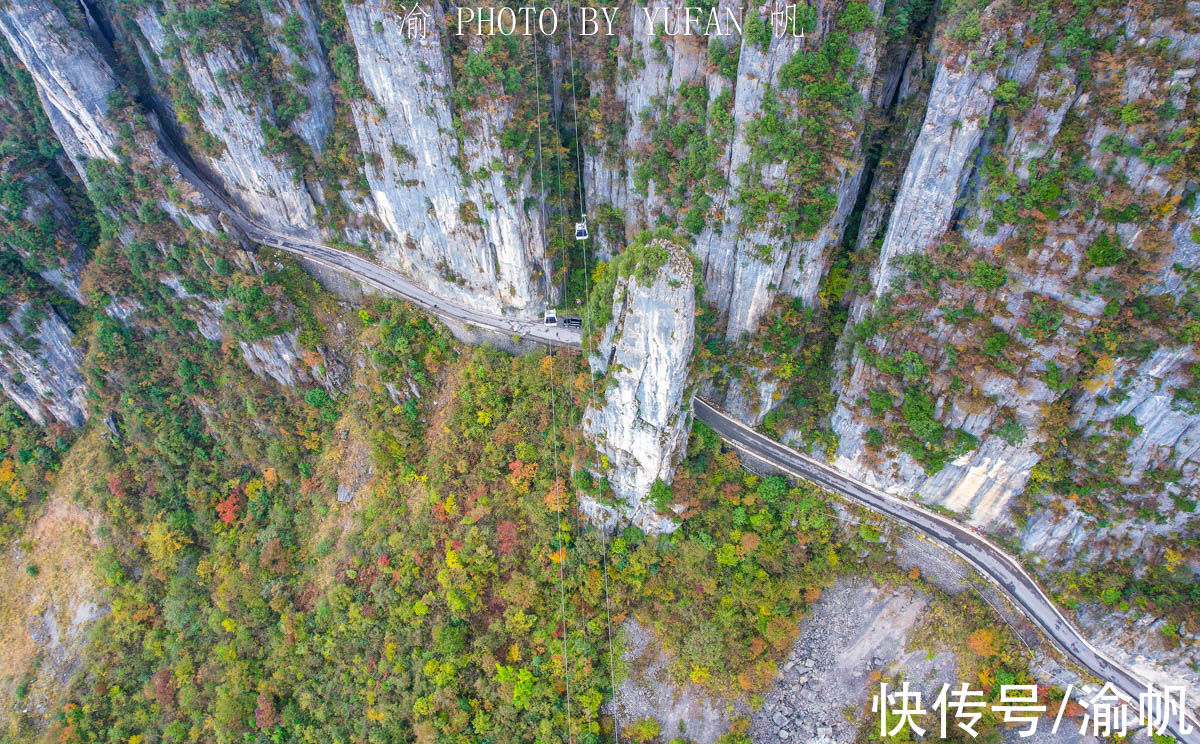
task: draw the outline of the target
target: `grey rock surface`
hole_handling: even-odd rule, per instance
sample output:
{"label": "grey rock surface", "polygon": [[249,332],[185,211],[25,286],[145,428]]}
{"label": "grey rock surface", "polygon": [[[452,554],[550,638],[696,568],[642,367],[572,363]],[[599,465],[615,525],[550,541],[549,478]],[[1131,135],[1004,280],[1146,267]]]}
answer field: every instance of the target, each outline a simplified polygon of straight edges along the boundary
{"label": "grey rock surface", "polygon": [[0,325],[0,388],[35,421],[41,424],[54,420],[73,426],[80,426],[88,418],[87,390],[81,369],[83,355],[73,344],[73,333],[52,307],[42,303],[36,306],[30,302],[20,303],[6,321]]}
{"label": "grey rock surface", "polygon": [[677,526],[668,515],[659,515],[646,498],[656,479],[669,483],[686,444],[690,425],[690,409],[685,393],[689,383],[689,365],[694,339],[695,308],[692,260],[685,249],[673,243],[661,241],[655,243],[670,253],[652,281],[645,284],[635,275],[617,278],[612,317],[589,361],[595,373],[605,375],[606,385],[600,393],[602,405],[585,410],[583,429],[610,466],[596,473],[606,477],[619,503],[619,514],[648,532],[669,532]]}

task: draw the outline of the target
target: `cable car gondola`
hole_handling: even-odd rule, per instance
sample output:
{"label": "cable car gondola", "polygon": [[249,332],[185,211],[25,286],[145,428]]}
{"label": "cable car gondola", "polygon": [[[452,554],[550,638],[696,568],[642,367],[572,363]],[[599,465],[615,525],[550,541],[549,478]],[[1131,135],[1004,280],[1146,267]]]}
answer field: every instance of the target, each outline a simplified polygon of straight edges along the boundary
{"label": "cable car gondola", "polygon": [[576,240],[587,240],[589,236],[586,220],[575,223],[575,236]]}

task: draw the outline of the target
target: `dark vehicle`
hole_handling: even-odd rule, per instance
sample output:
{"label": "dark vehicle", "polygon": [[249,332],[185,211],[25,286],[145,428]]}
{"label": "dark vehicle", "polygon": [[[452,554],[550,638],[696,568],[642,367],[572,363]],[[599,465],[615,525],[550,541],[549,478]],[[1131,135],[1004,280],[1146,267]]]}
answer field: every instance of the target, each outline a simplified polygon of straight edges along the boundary
{"label": "dark vehicle", "polygon": [[563,326],[567,328],[582,328],[582,320],[578,318],[567,317],[562,320]]}

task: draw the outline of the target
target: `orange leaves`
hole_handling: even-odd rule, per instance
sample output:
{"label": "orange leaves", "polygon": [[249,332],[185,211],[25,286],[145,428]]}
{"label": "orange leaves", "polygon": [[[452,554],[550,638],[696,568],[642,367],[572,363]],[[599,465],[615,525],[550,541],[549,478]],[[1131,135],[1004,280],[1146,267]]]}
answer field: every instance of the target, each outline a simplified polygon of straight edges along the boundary
{"label": "orange leaves", "polygon": [[529,493],[531,484],[538,471],[539,467],[537,463],[524,463],[518,459],[509,463],[510,473],[508,477],[509,484],[518,495],[524,495]]}
{"label": "orange leaves", "polygon": [[752,656],[756,657],[762,654],[765,649],[765,643],[762,637],[756,636],[751,641],[750,649]]}
{"label": "orange leaves", "polygon": [[982,628],[973,632],[968,638],[966,642],[968,649],[981,658],[988,658],[996,655],[998,650],[996,633],[994,629],[986,628]]}
{"label": "orange leaves", "polygon": [[553,563],[558,564],[562,563],[566,556],[566,549],[564,545],[557,550],[552,552],[549,557]]}
{"label": "orange leaves", "polygon": [[544,497],[544,503],[551,511],[560,512],[566,508],[567,501],[565,497],[565,491],[561,479],[556,479],[552,487],[548,489]]}

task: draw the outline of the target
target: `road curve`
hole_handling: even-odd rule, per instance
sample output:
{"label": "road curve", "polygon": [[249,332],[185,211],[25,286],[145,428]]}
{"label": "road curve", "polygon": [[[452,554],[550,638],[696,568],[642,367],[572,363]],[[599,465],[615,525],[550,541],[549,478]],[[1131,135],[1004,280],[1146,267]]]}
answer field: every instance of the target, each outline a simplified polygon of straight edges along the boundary
{"label": "road curve", "polygon": [[[712,427],[731,447],[764,461],[784,473],[810,481],[850,499],[931,538],[948,547],[1009,596],[1059,649],[1098,677],[1108,681],[1134,704],[1150,683],[1123,667],[1090,644],[1046,595],[1036,580],[1006,551],[969,528],[939,514],[866,485],[813,458],[766,437],[697,396],[693,408],[695,417]],[[282,250],[350,276],[390,294],[396,294],[442,318],[509,335],[563,347],[580,347],[581,332],[559,326],[547,326],[539,319],[521,319],[496,315],[452,303],[438,297],[394,269],[386,268],[362,256],[303,237],[282,234],[253,221],[202,179],[151,115],[163,151],[176,165],[184,177],[253,241]],[[1189,710],[1192,730],[1185,733],[1172,724],[1171,731],[1177,739],[1188,744],[1200,744],[1200,724]]]}
{"label": "road curve", "polygon": [[[1149,682],[1125,669],[1089,643],[1042,590],[1038,582],[1011,556],[1001,548],[964,525],[909,501],[905,501],[846,476],[828,465],[764,436],[700,398],[694,400],[694,416],[712,427],[728,444],[765,462],[790,475],[807,480],[864,505],[874,511],[901,523],[947,546],[1008,595],[1057,647],[1098,677],[1106,680],[1136,704],[1139,695],[1147,690]],[[1200,725],[1190,716],[1193,726],[1189,734],[1170,727],[1177,739],[1188,744],[1200,744]]]}

